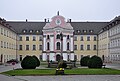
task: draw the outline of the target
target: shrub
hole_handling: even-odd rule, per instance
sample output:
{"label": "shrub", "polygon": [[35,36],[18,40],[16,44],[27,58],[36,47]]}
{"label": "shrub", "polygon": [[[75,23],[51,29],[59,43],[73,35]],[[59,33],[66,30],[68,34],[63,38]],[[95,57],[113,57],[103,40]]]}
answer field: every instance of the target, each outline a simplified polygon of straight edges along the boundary
{"label": "shrub", "polygon": [[39,67],[40,66],[40,62],[38,58],[35,56],[32,57],[37,61],[37,65],[35,66]]}
{"label": "shrub", "polygon": [[90,58],[89,56],[83,56],[85,57],[81,58],[80,63],[81,66],[88,66],[88,62]]}
{"label": "shrub", "polygon": [[22,60],[21,65],[21,67],[24,69],[35,69],[37,64],[37,61],[35,60],[36,59],[31,56],[27,56]]}
{"label": "shrub", "polygon": [[89,59],[88,63],[88,67],[91,68],[102,68],[103,63],[101,58],[97,56],[93,56]]}
{"label": "shrub", "polygon": [[67,66],[66,62],[62,60],[58,63],[58,67],[56,68],[66,68]]}

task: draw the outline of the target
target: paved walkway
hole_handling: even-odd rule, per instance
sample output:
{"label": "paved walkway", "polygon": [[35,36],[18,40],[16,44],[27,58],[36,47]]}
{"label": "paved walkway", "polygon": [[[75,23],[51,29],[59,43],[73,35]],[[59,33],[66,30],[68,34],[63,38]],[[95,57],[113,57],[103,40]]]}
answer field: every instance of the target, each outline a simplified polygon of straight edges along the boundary
{"label": "paved walkway", "polygon": [[[71,75],[65,76],[67,75],[61,76],[9,76],[1,75],[0,73],[0,81],[120,81],[120,75]],[[106,69],[107,68],[119,69],[120,71],[120,63],[112,63],[114,64],[110,63],[107,63],[106,65]],[[8,71],[13,69],[13,66],[9,65],[8,66],[2,65],[0,65],[0,72]],[[20,68],[21,68],[20,64],[16,64],[14,67],[15,69]],[[44,69],[45,68],[41,66],[41,67],[38,68]]]}

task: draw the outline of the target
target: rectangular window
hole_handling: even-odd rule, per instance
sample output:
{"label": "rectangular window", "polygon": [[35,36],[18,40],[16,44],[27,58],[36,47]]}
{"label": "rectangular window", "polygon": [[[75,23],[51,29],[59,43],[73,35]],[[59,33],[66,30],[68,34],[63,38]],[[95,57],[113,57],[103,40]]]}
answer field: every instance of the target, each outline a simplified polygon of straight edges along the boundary
{"label": "rectangular window", "polygon": [[74,36],[74,41],[77,41],[77,36]]}
{"label": "rectangular window", "polygon": [[87,45],[87,50],[90,50],[90,45]]}
{"label": "rectangular window", "polygon": [[3,41],[1,41],[1,48],[3,48]]}
{"label": "rectangular window", "polygon": [[22,45],[19,45],[19,50],[22,50]]}
{"label": "rectangular window", "polygon": [[8,30],[7,32],[7,38],[8,36]]}
{"label": "rectangular window", "polygon": [[39,41],[42,41],[42,36],[40,36],[39,39]]}
{"label": "rectangular window", "polygon": [[42,45],[39,45],[39,50],[42,50]]}
{"label": "rectangular window", "polygon": [[6,48],[6,42],[4,42],[4,48]]}
{"label": "rectangular window", "polygon": [[96,45],[94,45],[94,50],[96,50]]}
{"label": "rectangular window", "polygon": [[36,45],[33,45],[33,50],[36,50]]}
{"label": "rectangular window", "polygon": [[81,36],[80,39],[80,41],[83,41],[83,36]]}
{"label": "rectangular window", "polygon": [[74,45],[74,50],[77,50],[77,45]]}
{"label": "rectangular window", "polygon": [[1,28],[1,33],[3,36],[3,28]]}
{"label": "rectangular window", "polygon": [[29,41],[29,36],[26,36],[26,41]]}
{"label": "rectangular window", "polygon": [[29,45],[26,45],[26,50],[29,50]]}
{"label": "rectangular window", "polygon": [[22,36],[19,36],[19,41],[22,41]]}
{"label": "rectangular window", "polygon": [[87,36],[87,41],[90,41],[90,36]]}
{"label": "rectangular window", "polygon": [[36,41],[36,37],[34,35],[33,37],[33,41]]}
{"label": "rectangular window", "polygon": [[50,37],[51,36],[47,35],[47,39],[50,39]]}
{"label": "rectangular window", "polygon": [[6,30],[4,28],[4,36],[6,36]]}
{"label": "rectangular window", "polygon": [[96,35],[95,37],[94,35],[94,41],[98,40],[97,39]]}
{"label": "rectangular window", "polygon": [[84,50],[84,49],[83,45],[80,45],[80,50]]}
{"label": "rectangular window", "polygon": [[9,47],[7,42],[7,49]]}

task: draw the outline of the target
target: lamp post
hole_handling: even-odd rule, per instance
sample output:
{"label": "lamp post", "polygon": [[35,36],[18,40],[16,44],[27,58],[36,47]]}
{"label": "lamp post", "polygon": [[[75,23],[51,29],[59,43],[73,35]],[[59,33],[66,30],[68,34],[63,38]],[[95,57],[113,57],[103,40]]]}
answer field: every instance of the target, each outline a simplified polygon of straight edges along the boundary
{"label": "lamp post", "polygon": [[63,56],[62,51],[63,47],[62,49],[63,45],[63,35],[61,31],[60,35],[61,43],[61,59],[59,60],[63,60]]}

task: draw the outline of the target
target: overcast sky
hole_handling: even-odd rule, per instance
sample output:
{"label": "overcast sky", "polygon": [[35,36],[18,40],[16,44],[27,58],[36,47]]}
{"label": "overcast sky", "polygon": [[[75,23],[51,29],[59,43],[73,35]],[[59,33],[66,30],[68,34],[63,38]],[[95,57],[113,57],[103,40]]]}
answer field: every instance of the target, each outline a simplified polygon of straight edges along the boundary
{"label": "overcast sky", "polygon": [[60,11],[60,15],[64,16],[66,19],[71,18],[72,20],[83,21],[108,21],[119,15],[120,15],[120,0],[0,0],[0,17],[5,18],[7,20],[26,20],[24,19],[33,20],[44,20],[46,18],[50,18],[56,15],[57,11]]}

